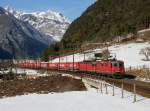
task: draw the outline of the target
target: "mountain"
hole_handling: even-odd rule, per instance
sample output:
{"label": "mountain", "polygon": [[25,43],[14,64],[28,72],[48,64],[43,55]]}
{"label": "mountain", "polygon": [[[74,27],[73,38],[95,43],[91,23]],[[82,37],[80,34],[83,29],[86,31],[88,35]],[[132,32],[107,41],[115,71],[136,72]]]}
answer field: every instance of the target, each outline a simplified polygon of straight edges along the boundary
{"label": "mountain", "polygon": [[60,41],[62,39],[63,35],[67,29],[70,23],[70,21],[65,17],[64,16],[62,13],[56,12],[50,10],[43,12],[35,12],[29,13],[21,11],[16,11],[9,7],[4,8],[17,18],[20,20],[21,20],[28,23],[34,27],[35,28],[42,33],[43,33],[51,38],[51,37],[56,41]]}
{"label": "mountain", "polygon": [[89,7],[81,16],[74,21],[73,21],[64,35],[64,36],[61,42],[65,47],[68,43],[71,44],[75,43],[78,44],[82,44],[86,42],[102,42],[111,41],[118,36],[125,36],[130,33],[135,34],[136,34],[137,31],[142,29],[149,28],[150,24],[150,0],[97,0],[94,4]]}
{"label": "mountain", "polygon": [[48,45],[53,43],[54,40],[52,38],[48,38],[46,35],[42,34],[32,26],[29,23],[25,22],[22,21],[13,16],[13,15],[4,9],[5,8],[0,7],[0,58],[3,59],[8,59],[13,57],[16,58],[34,57],[39,56],[39,55],[44,49],[48,47]]}

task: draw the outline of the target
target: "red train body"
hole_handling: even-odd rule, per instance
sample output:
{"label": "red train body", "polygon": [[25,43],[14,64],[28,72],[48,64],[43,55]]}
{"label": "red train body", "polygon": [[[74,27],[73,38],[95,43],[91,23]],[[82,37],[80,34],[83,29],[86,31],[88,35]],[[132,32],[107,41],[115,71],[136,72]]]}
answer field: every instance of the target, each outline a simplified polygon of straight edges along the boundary
{"label": "red train body", "polygon": [[125,72],[124,67],[124,63],[121,61],[98,61],[96,62],[81,62],[80,65],[80,70],[83,71],[95,72],[99,73],[112,74],[124,74]]}
{"label": "red train body", "polygon": [[36,69],[40,68],[50,70],[58,70],[56,69],[62,70],[66,70],[73,71],[71,70],[77,71],[91,73],[101,74],[109,76],[110,75],[123,75],[125,72],[124,66],[124,62],[122,61],[113,60],[109,60],[105,61],[106,60],[97,61],[93,61],[77,62],[54,62],[56,63],[48,62],[32,61],[34,60],[30,61],[26,61],[18,62],[18,66],[24,68],[31,68]]}

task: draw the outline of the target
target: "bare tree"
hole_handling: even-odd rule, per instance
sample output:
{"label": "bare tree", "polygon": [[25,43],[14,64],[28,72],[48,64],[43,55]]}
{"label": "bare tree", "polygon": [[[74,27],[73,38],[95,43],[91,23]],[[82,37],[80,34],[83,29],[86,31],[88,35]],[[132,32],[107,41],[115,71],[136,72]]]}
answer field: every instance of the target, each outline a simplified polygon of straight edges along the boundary
{"label": "bare tree", "polygon": [[150,47],[147,47],[142,49],[141,50],[139,54],[146,56],[145,57],[145,59],[143,60],[150,61]]}

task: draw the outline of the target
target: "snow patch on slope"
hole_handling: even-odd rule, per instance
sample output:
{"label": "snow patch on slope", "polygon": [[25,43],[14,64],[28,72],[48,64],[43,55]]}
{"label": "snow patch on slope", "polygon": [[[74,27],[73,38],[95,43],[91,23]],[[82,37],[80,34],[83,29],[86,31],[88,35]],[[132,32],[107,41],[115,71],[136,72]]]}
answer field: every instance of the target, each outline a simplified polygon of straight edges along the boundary
{"label": "snow patch on slope", "polygon": [[144,66],[142,65],[150,66],[150,61],[144,61],[141,59],[146,58],[144,56],[139,54],[140,50],[147,47],[150,47],[150,44],[147,42],[143,43],[133,43],[118,45],[113,46],[109,47],[109,50],[114,53],[116,53],[117,57],[117,59],[123,60],[125,62],[125,66],[128,67],[132,66],[130,67]]}
{"label": "snow patch on slope", "polygon": [[[150,43],[146,42],[144,43],[132,43],[126,44],[116,45],[109,47],[108,47],[111,53],[115,53],[116,54],[116,58],[119,60],[123,60],[125,64],[126,69],[127,68],[132,67],[136,67],[145,65],[149,67],[150,67],[150,61],[144,61],[141,59],[146,58],[144,56],[139,54],[140,50],[146,47],[150,47]],[[96,49],[92,50],[89,50],[89,52],[85,54],[84,53],[80,53],[74,54],[74,62],[80,62],[84,60],[94,59],[92,58],[94,58],[94,54],[102,51],[104,49]],[[69,56],[65,56],[60,58],[60,62],[73,62],[73,55],[67,55]],[[59,62],[59,59],[57,58],[53,60],[51,61],[53,62]]]}

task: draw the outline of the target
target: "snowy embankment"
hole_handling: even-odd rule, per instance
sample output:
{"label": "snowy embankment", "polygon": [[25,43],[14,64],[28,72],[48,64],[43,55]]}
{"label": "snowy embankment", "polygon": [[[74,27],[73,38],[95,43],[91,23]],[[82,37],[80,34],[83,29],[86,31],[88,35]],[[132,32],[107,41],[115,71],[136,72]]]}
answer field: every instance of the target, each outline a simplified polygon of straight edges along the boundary
{"label": "snowy embankment", "polygon": [[73,92],[60,93],[48,94],[36,94],[21,96],[19,96],[11,98],[0,99],[0,111],[51,111],[49,110],[56,111],[149,111],[150,107],[150,99],[144,98],[140,98],[138,102],[134,103],[129,99],[131,95],[128,95],[124,98],[126,99],[122,99],[116,95],[120,95],[118,93],[114,96],[98,93],[97,94],[95,90],[93,91]]}
{"label": "snowy embankment", "polygon": [[34,69],[30,69],[22,68],[19,68],[11,70],[15,73],[20,74],[25,74],[31,76],[29,75],[42,76],[47,76],[47,73],[45,72],[43,73],[42,71],[42,73],[38,70]]}
{"label": "snowy embankment", "polygon": [[39,74],[37,70],[32,69],[28,69],[19,68],[11,70],[15,73],[24,74],[24,73],[28,75]]}
{"label": "snowy embankment", "polygon": [[[139,54],[141,49],[148,47],[150,47],[150,43],[146,42],[144,43],[132,43],[117,45],[112,46],[108,47],[110,52],[114,54],[116,54],[116,58],[119,60],[123,60],[125,64],[126,69],[127,68],[132,67],[136,67],[145,65],[149,67],[150,67],[150,61],[143,61],[142,59],[146,58],[143,56],[145,55],[141,55]],[[80,53],[74,54],[74,61],[76,62],[90,59],[94,58],[94,53],[102,52],[100,51],[103,49],[93,49],[95,50],[90,50],[83,53]],[[60,58],[60,62],[73,62],[73,55],[69,55],[69,56],[62,57]],[[57,59],[55,59],[51,62],[59,62],[59,61],[58,57]]]}
{"label": "snowy embankment", "polygon": [[150,61],[143,61],[142,59],[146,58],[143,56],[145,55],[141,55],[139,54],[141,49],[148,47],[150,47],[150,44],[147,42],[143,43],[131,43],[122,45],[118,45],[110,47],[109,48],[110,51],[114,53],[116,53],[117,59],[122,60],[125,62],[125,67],[127,67],[127,68],[131,66],[132,67],[136,67],[145,65],[149,67],[150,69]]}

